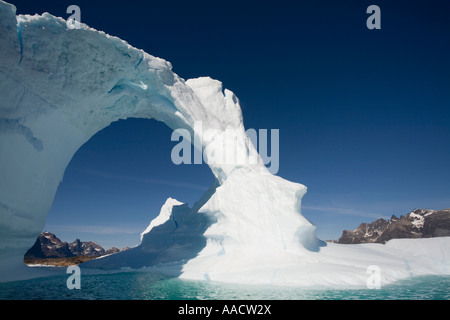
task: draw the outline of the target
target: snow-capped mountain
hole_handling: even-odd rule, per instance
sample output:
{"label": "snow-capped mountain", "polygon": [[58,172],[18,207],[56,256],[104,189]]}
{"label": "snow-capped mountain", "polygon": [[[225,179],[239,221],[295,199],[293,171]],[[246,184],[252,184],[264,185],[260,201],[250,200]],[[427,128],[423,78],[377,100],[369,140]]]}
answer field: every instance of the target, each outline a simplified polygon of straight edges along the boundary
{"label": "snow-capped mountain", "polygon": [[61,258],[65,258],[79,256],[97,257],[122,251],[114,247],[110,249],[106,250],[94,241],[88,241],[84,242],[77,239],[70,244],[62,241],[52,233],[46,231],[41,233],[32,247],[25,253],[25,259]]}
{"label": "snow-capped mountain", "polygon": [[81,239],[76,239],[75,241],[69,244],[69,247],[72,253],[77,256],[91,256],[96,257],[101,256],[105,254],[106,250],[95,242],[91,241],[83,242],[79,240]]}
{"label": "snow-capped mountain", "polygon": [[385,243],[391,239],[406,238],[428,238],[435,237],[450,236],[450,209],[436,210],[416,209],[411,212],[399,218],[393,215],[390,220],[379,219],[371,223],[361,223],[354,231],[344,230],[341,237],[336,242],[345,244],[368,243],[366,242]]}
{"label": "snow-capped mountain", "polygon": [[49,232],[42,232],[36,240],[33,246],[27,251],[25,255],[25,259],[42,258],[56,258],[73,257],[75,256],[71,251],[67,242],[63,242],[57,237],[53,234]]}

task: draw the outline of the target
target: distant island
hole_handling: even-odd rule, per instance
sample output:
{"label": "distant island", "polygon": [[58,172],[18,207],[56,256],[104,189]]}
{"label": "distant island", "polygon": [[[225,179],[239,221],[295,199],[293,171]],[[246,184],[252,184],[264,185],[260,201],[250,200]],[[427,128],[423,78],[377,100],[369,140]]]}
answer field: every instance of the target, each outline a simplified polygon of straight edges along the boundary
{"label": "distant island", "polygon": [[45,231],[40,234],[31,248],[25,253],[24,258],[25,265],[65,266],[77,265],[86,261],[103,256],[130,249],[127,247],[120,249],[113,247],[107,250],[95,242],[93,241],[81,241],[77,239],[71,243],[61,241],[55,234]]}
{"label": "distant island", "polygon": [[402,214],[399,218],[394,215],[389,220],[379,219],[371,223],[361,223],[354,231],[344,230],[340,238],[336,241],[330,241],[335,243],[346,244],[371,243],[381,243],[383,244],[392,239],[407,238],[426,238],[450,236],[450,209],[435,210],[423,209],[416,209],[404,216]]}

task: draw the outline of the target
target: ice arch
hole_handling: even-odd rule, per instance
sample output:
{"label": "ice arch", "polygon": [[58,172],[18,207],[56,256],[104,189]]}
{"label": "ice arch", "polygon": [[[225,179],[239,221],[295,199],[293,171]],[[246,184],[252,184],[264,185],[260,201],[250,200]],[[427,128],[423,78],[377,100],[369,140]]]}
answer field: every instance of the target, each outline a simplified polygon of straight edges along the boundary
{"label": "ice arch", "polygon": [[[223,90],[221,82],[208,78],[192,79],[185,81],[172,72],[170,63],[139,50],[119,39],[82,25],[82,29],[68,29],[64,20],[45,13],[41,15],[16,15],[16,7],[0,1],[0,156],[0,280],[10,280],[21,277],[23,253],[30,247],[44,226],[46,216],[68,163],[78,148],[97,132],[117,120],[129,117],[152,118],[163,122],[173,129],[185,128],[195,135],[194,122],[202,121],[203,147],[208,146],[207,157],[211,157],[218,148],[229,145],[237,146],[236,152],[259,156],[245,134],[239,101],[231,91]],[[302,252],[306,250],[316,250],[321,243],[315,236],[315,227],[300,214],[301,198],[307,190],[303,185],[286,181],[269,173],[260,160],[255,164],[211,164],[210,167],[217,180],[217,184],[196,213],[207,216],[214,221],[204,232],[205,246],[202,257],[207,257],[211,263],[184,269],[187,276],[195,278],[213,272],[217,263],[226,268],[233,254],[261,256],[275,264],[273,257],[282,252]],[[230,128],[234,130],[234,135],[224,134]],[[246,261],[253,264],[258,261]]]}

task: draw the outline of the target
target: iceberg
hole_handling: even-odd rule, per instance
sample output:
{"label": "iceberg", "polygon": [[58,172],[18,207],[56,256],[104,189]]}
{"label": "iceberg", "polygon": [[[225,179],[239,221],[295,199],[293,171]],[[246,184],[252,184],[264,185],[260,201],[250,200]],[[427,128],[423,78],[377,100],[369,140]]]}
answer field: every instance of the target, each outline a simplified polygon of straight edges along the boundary
{"label": "iceberg", "polygon": [[[122,40],[81,24],[79,29],[68,28],[65,20],[46,13],[39,15],[17,15],[13,5],[0,1],[0,155],[0,282],[36,277],[36,268],[28,268],[23,263],[23,255],[43,229],[46,217],[66,168],[76,151],[96,133],[116,121],[130,117],[153,119],[163,122],[170,128],[187,130],[195,141],[200,141],[206,160],[214,159],[218,150],[233,149],[234,154],[248,156],[257,161],[220,162],[207,160],[215,179],[209,190],[192,208],[170,197],[163,206],[160,213],[141,234],[141,244],[129,250],[84,263],[82,269],[122,269],[157,270],[183,278],[245,283],[266,283],[288,285],[366,285],[368,267],[378,265],[382,283],[419,274],[449,274],[450,238],[402,241],[392,241],[386,244],[350,245],[328,244],[316,237],[316,227],[301,214],[301,201],[307,190],[303,184],[288,181],[269,172],[245,131],[239,99],[231,91],[224,89],[221,82],[207,77],[185,80],[174,73],[170,63],[131,46]],[[202,123],[202,133],[194,125]]]}

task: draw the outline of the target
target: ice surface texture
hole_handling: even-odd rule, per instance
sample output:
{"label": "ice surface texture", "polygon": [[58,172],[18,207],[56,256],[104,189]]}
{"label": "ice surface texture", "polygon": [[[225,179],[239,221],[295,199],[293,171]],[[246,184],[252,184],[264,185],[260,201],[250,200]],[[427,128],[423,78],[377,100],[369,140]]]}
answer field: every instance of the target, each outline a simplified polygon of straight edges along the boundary
{"label": "ice surface texture", "polygon": [[[17,15],[14,6],[0,0],[0,281],[30,277],[30,270],[23,265],[23,254],[32,245],[42,229],[64,171],[76,151],[97,132],[115,121],[130,117],[155,119],[174,129],[183,128],[198,138],[194,123],[202,122],[202,142],[206,158],[212,158],[218,149],[238,146],[235,152],[254,156],[258,161],[253,164],[209,164],[216,179],[206,194],[191,208],[173,199],[167,201],[160,214],[143,233],[141,245],[133,249],[84,264],[83,268],[155,268],[184,278],[257,283],[269,283],[303,285],[314,284],[362,284],[367,277],[366,266],[377,263],[387,271],[383,277],[387,280],[419,273],[448,273],[447,257],[448,241],[439,242],[440,250],[422,252],[428,257],[421,260],[395,247],[347,246],[327,245],[315,236],[315,227],[301,215],[301,200],[306,191],[306,186],[284,180],[269,173],[245,132],[239,100],[231,91],[222,88],[221,82],[210,78],[184,80],[172,72],[170,63],[132,47],[124,41],[83,25],[78,29],[67,29],[66,21],[46,13],[42,15]],[[226,134],[227,129],[233,129],[233,135]]]}

